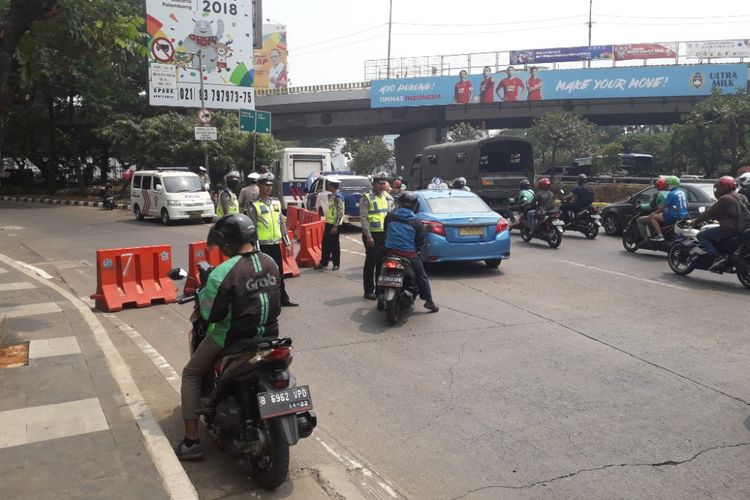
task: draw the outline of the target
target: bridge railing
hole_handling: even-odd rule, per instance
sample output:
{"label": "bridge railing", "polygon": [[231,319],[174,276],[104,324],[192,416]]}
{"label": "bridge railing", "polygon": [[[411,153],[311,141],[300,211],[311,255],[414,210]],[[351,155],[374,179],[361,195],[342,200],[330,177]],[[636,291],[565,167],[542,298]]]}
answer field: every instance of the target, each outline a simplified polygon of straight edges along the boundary
{"label": "bridge railing", "polygon": [[368,89],[370,88],[370,82],[349,82],[347,83],[324,84],[316,85],[312,85],[296,87],[290,87],[283,89],[256,89],[256,96],[263,96],[282,95],[295,94],[312,93],[334,91]]}

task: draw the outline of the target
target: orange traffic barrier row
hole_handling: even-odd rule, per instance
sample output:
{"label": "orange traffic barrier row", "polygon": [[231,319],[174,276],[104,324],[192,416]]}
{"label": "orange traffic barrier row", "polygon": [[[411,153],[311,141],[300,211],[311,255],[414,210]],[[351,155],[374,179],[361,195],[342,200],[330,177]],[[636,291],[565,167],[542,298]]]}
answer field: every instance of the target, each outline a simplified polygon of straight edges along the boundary
{"label": "orange traffic barrier row", "polygon": [[297,240],[301,240],[301,226],[322,220],[323,218],[316,212],[304,209],[299,209],[297,217],[298,217],[297,227],[296,232]]}
{"label": "orange traffic barrier row", "polygon": [[313,267],[318,265],[322,257],[322,244],[325,222],[320,220],[307,224],[302,224],[299,226],[300,244],[300,248],[296,258],[296,263],[301,267]]}
{"label": "orange traffic barrier row", "polygon": [[300,209],[299,207],[292,205],[287,205],[286,220],[286,226],[289,231],[295,231],[298,225],[298,213]]}
{"label": "orange traffic barrier row", "polygon": [[172,265],[172,251],[169,245],[159,245],[155,246],[97,250],[96,255],[97,277],[97,292],[90,297],[95,300],[95,307],[99,310],[109,312],[121,311],[125,306],[147,307],[156,301],[163,303],[172,303],[176,301],[176,285],[166,276]]}
{"label": "orange traffic barrier row", "polygon": [[218,247],[214,247],[209,250],[205,241],[189,243],[188,274],[183,291],[184,295],[190,295],[201,285],[198,265],[202,262],[207,262],[212,266],[217,266],[228,259],[220,250]]}
{"label": "orange traffic barrier row", "polygon": [[287,253],[287,248],[282,240],[281,246],[281,250],[284,278],[296,277],[300,277],[300,271],[294,257],[294,240],[293,231],[289,230],[288,235],[292,251],[290,257]]}

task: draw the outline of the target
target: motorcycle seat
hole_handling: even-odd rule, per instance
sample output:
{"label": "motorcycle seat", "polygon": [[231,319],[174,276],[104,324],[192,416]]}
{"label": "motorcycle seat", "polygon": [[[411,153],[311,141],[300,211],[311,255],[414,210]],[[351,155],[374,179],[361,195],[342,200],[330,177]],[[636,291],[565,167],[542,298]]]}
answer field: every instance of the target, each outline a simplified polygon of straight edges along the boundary
{"label": "motorcycle seat", "polygon": [[268,337],[255,337],[253,338],[243,339],[236,342],[221,352],[221,356],[225,356],[244,353],[253,353],[262,350],[285,345],[291,345],[291,339],[286,338]]}

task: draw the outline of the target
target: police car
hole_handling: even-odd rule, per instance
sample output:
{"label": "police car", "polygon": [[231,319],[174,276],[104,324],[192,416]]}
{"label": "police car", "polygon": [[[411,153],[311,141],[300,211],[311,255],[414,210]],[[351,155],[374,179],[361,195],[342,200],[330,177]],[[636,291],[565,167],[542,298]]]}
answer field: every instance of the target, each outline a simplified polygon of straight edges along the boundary
{"label": "police car", "polygon": [[484,261],[489,268],[497,268],[503,260],[510,257],[510,239],[508,221],[489,207],[480,197],[470,191],[445,189],[445,183],[433,183],[439,188],[416,191],[419,204],[417,216],[421,219],[428,229],[428,234],[421,252],[421,257],[424,262],[475,261]]}
{"label": "police car", "polygon": [[359,221],[359,202],[362,194],[370,190],[372,185],[370,181],[366,176],[352,175],[343,175],[337,172],[325,172],[313,181],[309,189],[306,200],[306,205],[307,209],[318,213],[324,215],[328,207],[328,191],[326,190],[327,176],[329,175],[337,177],[341,182],[339,187],[339,191],[344,197],[345,212],[343,222],[347,223]]}
{"label": "police car", "polygon": [[176,220],[184,220],[189,219],[203,221],[207,223],[212,222],[215,216],[214,204],[209,193],[200,177],[184,168],[162,168],[155,170],[148,170],[138,171],[133,174],[131,181],[131,194],[130,205],[136,220],[142,220],[146,217],[159,217],[165,226]]}

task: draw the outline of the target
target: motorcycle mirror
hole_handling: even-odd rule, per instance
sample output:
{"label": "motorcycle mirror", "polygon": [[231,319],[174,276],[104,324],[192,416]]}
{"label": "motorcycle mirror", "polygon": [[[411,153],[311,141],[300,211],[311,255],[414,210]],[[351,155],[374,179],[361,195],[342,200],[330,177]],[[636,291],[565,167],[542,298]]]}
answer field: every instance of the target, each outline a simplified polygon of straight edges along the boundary
{"label": "motorcycle mirror", "polygon": [[702,206],[698,208],[698,212],[702,214],[703,213],[706,211],[706,207],[704,206]]}
{"label": "motorcycle mirror", "polygon": [[188,275],[187,271],[181,268],[173,268],[175,269],[171,269],[168,273],[168,277],[172,280],[181,280],[187,277]]}

